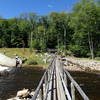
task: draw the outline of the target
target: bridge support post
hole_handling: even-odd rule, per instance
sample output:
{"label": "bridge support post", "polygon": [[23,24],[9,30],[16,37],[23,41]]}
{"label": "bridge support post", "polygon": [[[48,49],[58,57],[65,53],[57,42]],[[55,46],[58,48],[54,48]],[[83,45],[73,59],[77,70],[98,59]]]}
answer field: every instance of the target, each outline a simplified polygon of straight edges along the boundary
{"label": "bridge support post", "polygon": [[[61,63],[57,57],[54,61],[53,59],[52,65],[47,69],[42,78],[39,84],[39,85],[35,91],[35,93],[33,97],[32,96],[32,100],[75,100],[75,89],[77,90],[84,100],[89,100],[89,99],[83,91],[78,84],[73,78],[68,71],[63,68],[61,64]],[[70,89],[72,90],[69,90],[69,85],[70,85]],[[68,84],[69,82],[70,84]]]}
{"label": "bridge support post", "polygon": [[50,73],[48,69],[48,83],[50,78]]}
{"label": "bridge support post", "polygon": [[39,100],[43,100],[43,93],[41,89],[39,95]]}
{"label": "bridge support post", "polygon": [[75,100],[75,88],[72,82],[71,83],[71,94],[72,100]]}
{"label": "bridge support post", "polygon": [[68,87],[67,80],[67,76],[65,72],[64,73],[64,81],[66,85],[66,87]]}
{"label": "bridge support post", "polygon": [[45,89],[46,91],[47,81],[48,74],[46,73],[44,81],[45,87]]}

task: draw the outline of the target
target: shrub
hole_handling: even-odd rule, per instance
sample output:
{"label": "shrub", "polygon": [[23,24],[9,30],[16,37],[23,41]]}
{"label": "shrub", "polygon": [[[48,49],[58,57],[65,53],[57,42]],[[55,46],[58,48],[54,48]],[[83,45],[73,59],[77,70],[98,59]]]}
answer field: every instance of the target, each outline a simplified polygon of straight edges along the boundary
{"label": "shrub", "polygon": [[44,64],[43,59],[42,61],[42,57],[38,56],[33,56],[31,57],[27,60],[25,64],[32,65],[39,65]]}
{"label": "shrub", "polygon": [[100,61],[100,57],[95,57],[95,61],[96,60]]}
{"label": "shrub", "polygon": [[37,65],[39,63],[33,58],[29,58],[27,62],[25,62],[29,65]]}
{"label": "shrub", "polygon": [[72,53],[73,51],[74,56],[79,57],[86,57],[87,55],[87,50],[85,49],[88,49],[83,46],[75,45],[70,45],[69,48],[71,51]]}
{"label": "shrub", "polygon": [[73,54],[70,50],[66,50],[65,53],[65,55],[72,56]]}

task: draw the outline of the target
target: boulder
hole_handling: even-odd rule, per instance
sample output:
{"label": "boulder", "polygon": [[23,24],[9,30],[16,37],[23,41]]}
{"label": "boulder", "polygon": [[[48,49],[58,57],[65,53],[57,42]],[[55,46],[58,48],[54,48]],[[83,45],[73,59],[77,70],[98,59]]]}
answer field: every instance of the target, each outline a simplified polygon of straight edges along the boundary
{"label": "boulder", "polygon": [[29,89],[24,89],[17,92],[17,97],[23,97],[24,98],[30,95]]}
{"label": "boulder", "polygon": [[13,58],[8,57],[3,54],[0,53],[0,65],[5,66],[13,67],[16,66],[16,59],[11,59]]}

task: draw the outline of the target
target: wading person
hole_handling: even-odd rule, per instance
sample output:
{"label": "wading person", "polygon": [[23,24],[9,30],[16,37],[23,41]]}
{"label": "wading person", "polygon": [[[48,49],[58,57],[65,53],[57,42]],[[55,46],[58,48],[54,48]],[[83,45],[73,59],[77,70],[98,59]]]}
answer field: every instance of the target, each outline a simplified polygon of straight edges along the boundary
{"label": "wading person", "polygon": [[22,65],[22,61],[17,55],[16,57],[16,67],[21,67]]}

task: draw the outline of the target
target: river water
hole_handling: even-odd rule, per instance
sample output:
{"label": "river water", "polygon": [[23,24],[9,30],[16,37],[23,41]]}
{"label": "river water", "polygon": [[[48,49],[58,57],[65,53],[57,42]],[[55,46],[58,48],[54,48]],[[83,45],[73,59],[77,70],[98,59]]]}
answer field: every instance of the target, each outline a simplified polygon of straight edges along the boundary
{"label": "river water", "polygon": [[[0,100],[7,100],[7,98],[10,98],[15,96],[18,90],[20,90],[24,88],[27,88],[35,90],[44,72],[45,71],[41,68],[31,67],[27,67],[19,69],[14,69],[9,75],[9,76],[0,77]],[[87,95],[89,96],[90,100],[100,100],[100,74],[87,73],[83,72],[70,72],[71,74],[74,78],[80,85]]]}
{"label": "river water", "polygon": [[[91,100],[100,100],[100,73],[96,73],[82,72],[70,72],[70,73],[80,86],[86,94],[90,99]],[[80,100],[79,98],[78,100]]]}
{"label": "river water", "polygon": [[0,100],[7,100],[9,98],[16,96],[16,94],[18,90],[22,90],[23,88],[34,89],[36,88],[44,72],[45,71],[41,68],[33,67],[24,67],[26,68],[13,69],[12,72],[10,72],[9,76],[0,77]]}

